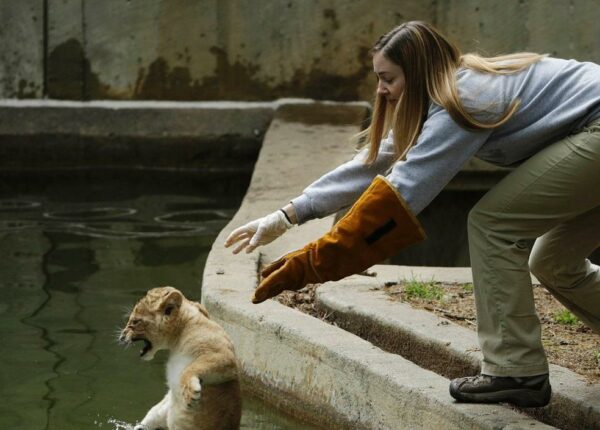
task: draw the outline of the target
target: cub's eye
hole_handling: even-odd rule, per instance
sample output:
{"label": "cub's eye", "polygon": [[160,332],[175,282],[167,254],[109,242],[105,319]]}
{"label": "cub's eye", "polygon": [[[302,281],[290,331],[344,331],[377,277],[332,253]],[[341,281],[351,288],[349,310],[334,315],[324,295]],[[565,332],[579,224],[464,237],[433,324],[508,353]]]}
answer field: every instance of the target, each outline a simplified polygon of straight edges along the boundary
{"label": "cub's eye", "polygon": [[141,319],[136,319],[132,320],[131,324],[135,326],[136,325],[140,324],[141,323]]}

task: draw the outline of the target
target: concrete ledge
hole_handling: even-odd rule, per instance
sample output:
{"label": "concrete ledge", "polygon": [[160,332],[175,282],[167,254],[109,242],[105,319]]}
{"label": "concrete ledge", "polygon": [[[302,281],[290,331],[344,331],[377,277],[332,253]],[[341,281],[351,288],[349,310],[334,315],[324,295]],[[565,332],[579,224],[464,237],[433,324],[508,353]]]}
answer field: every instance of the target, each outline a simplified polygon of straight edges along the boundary
{"label": "concrete ledge", "polygon": [[0,124],[0,136],[71,135],[103,137],[123,136],[128,137],[220,137],[226,135],[234,135],[253,139],[259,132],[261,139],[276,109],[276,103],[228,102],[133,102],[105,101],[79,102],[48,100],[1,100],[0,105],[0,117],[4,119]]}
{"label": "concrete ledge", "polygon": [[[443,268],[388,266],[378,265],[370,269],[378,275],[372,277],[352,276],[338,282],[325,284],[316,291],[318,307],[331,315],[337,325],[369,341],[387,351],[397,353],[423,367],[450,378],[479,373],[482,356],[477,342],[476,333],[429,312],[413,308],[407,304],[390,301],[382,289],[386,282],[397,282],[404,279],[445,282],[472,282],[470,268]],[[551,382],[553,386],[552,402],[546,407],[526,411],[537,418],[563,429],[600,429],[600,387],[588,384],[582,377],[563,367],[551,365]]]}
{"label": "concrete ledge", "polygon": [[276,107],[273,103],[99,102],[18,101],[1,101],[0,107],[0,168],[5,170],[99,168],[142,168],[190,170],[201,168],[205,170],[224,169],[251,171],[265,133]]}
{"label": "concrete ledge", "polygon": [[[249,384],[269,401],[304,419],[318,420],[315,424],[333,428],[356,429],[442,428],[446,429],[539,428],[552,428],[502,406],[468,405],[456,403],[447,394],[448,380],[432,372],[423,369],[398,355],[387,353],[360,338],[335,327],[271,301],[260,306],[248,305],[251,289],[234,291],[228,290],[219,295],[204,292],[203,299],[212,315],[232,336]],[[218,278],[223,282],[228,277],[226,273],[221,275],[205,276],[205,280]]]}
{"label": "concrete ledge", "polygon": [[313,179],[351,157],[353,148],[344,142],[356,131],[366,112],[364,107],[348,106],[349,112],[335,116],[344,120],[336,124],[329,120],[305,123],[306,118],[319,118],[319,109],[325,109],[324,105],[310,105],[302,107],[284,108],[275,117],[267,132],[248,192],[237,214],[215,241],[206,264],[203,279],[202,300],[214,319],[224,326],[233,339],[249,388],[290,413],[309,420],[323,428],[360,429],[443,428],[448,429],[466,429],[551,428],[541,422],[505,407],[496,405],[468,405],[455,403],[448,394],[448,380],[397,355],[388,353],[355,335],[270,300],[260,305],[252,305],[250,299],[258,281],[257,271],[263,261],[271,261],[283,252],[299,247],[319,236],[331,226],[333,217],[311,222],[292,230],[280,239],[260,249],[260,253],[234,255],[222,245],[226,237],[233,228],[281,207]]}

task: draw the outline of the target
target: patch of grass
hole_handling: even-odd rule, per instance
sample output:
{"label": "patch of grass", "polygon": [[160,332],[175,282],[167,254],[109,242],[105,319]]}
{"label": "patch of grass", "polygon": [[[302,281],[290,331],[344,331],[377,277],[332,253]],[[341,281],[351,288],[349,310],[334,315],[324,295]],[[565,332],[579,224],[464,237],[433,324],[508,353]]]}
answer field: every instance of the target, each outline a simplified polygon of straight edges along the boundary
{"label": "patch of grass", "polygon": [[554,319],[555,323],[565,325],[571,325],[569,326],[575,325],[579,323],[579,321],[576,316],[571,313],[570,311],[565,309],[554,314]]}
{"label": "patch of grass", "polygon": [[467,284],[462,284],[464,291],[469,292],[473,292],[474,288],[474,287],[472,283],[465,283]]}
{"label": "patch of grass", "polygon": [[428,300],[440,300],[444,297],[444,292],[438,283],[432,281],[428,282],[423,282],[412,279],[404,283],[404,287],[403,291],[405,295],[408,299],[416,298]]}

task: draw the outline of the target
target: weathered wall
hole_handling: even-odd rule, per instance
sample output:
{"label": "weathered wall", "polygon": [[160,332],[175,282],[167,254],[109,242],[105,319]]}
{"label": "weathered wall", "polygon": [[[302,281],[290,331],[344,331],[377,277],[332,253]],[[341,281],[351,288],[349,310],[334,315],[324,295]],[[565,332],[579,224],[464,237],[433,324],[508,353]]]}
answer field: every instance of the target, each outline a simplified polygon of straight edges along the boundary
{"label": "weathered wall", "polygon": [[269,100],[289,96],[341,100],[370,99],[374,83],[368,49],[380,35],[404,20],[420,19],[432,22],[467,51],[476,49],[489,55],[518,50],[531,50],[584,60],[600,61],[600,11],[597,0],[430,0],[103,0],[0,0],[0,97],[78,99]]}
{"label": "weathered wall", "polygon": [[0,0],[0,97],[21,98],[35,98],[43,95],[44,82],[44,12],[43,3],[38,0],[22,0],[18,2],[7,0]]}

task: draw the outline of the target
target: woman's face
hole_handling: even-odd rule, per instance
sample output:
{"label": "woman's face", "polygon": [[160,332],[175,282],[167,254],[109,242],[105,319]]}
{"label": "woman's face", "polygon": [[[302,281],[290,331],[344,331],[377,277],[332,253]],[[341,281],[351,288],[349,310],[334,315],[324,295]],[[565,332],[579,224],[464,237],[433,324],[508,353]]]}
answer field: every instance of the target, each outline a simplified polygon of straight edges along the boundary
{"label": "woman's face", "polygon": [[404,89],[405,83],[405,77],[402,68],[385,57],[380,50],[373,55],[373,67],[378,79],[377,93],[386,98],[387,101],[392,104],[396,104]]}

